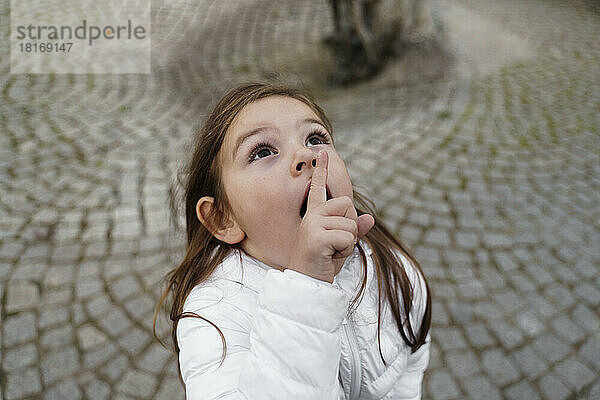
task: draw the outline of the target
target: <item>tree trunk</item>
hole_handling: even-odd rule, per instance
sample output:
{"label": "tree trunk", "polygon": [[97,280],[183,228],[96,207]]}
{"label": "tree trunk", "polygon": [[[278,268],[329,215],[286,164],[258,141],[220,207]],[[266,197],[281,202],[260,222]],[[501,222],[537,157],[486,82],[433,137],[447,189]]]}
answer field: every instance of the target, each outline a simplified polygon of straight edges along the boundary
{"label": "tree trunk", "polygon": [[433,28],[429,0],[330,0],[334,19],[334,34],[326,40],[334,54],[338,68],[335,74],[330,78],[333,84],[344,84],[351,81],[372,76],[380,70],[387,56],[398,56],[402,53],[403,44],[419,42],[432,38],[433,34]]}

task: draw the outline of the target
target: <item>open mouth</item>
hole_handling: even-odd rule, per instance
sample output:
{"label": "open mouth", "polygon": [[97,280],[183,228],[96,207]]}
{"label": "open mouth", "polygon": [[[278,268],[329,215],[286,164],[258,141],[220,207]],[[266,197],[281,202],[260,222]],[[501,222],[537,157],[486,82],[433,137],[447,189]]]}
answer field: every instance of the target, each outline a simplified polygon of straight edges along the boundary
{"label": "open mouth", "polygon": [[[307,209],[308,199],[308,195],[310,190],[310,186],[309,184],[305,193],[303,202],[302,203],[299,214],[302,219],[306,213]],[[329,201],[332,197],[328,186],[326,186],[326,197]]]}

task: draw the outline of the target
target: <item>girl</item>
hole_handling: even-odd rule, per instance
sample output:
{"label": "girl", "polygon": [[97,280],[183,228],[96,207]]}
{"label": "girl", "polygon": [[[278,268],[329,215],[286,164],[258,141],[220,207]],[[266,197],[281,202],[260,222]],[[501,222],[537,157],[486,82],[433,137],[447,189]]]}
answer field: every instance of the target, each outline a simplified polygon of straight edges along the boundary
{"label": "girl", "polygon": [[420,399],[423,374],[429,360],[431,304],[428,286],[417,261],[381,221],[374,219],[364,198],[354,191],[345,165],[334,148],[331,124],[320,107],[310,97],[298,90],[265,84],[245,84],[225,94],[197,133],[185,189],[185,206],[187,229],[187,252],[181,264],[170,273],[161,303],[171,294],[172,339],[178,355],[178,363],[188,399],[312,399],[316,400],[361,399]]}

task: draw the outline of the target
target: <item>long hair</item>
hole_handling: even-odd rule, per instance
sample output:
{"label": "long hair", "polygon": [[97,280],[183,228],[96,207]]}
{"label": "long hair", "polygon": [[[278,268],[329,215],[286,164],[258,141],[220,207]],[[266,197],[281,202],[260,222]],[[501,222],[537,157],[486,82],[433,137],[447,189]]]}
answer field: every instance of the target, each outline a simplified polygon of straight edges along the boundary
{"label": "long hair", "polygon": [[[218,103],[194,136],[193,154],[185,172],[184,192],[187,245],[183,261],[167,274],[167,285],[154,312],[153,330],[155,337],[163,344],[156,331],[158,315],[161,309],[166,308],[169,296],[172,344],[178,356],[179,350],[176,333],[178,322],[183,317],[201,318],[216,328],[223,343],[222,363],[225,358],[227,349],[224,336],[219,327],[200,315],[193,313],[184,313],[183,308],[185,300],[193,288],[208,279],[217,267],[230,252],[240,248],[238,244],[231,245],[216,239],[198,219],[196,213],[196,203],[202,196],[211,196],[215,199],[210,218],[218,227],[231,208],[221,181],[221,172],[218,155],[226,134],[234,119],[246,105],[263,98],[276,95],[289,97],[301,101],[313,110],[325,125],[329,133],[333,134],[331,123],[323,111],[308,94],[299,89],[260,83],[243,84],[228,92]],[[372,250],[379,291],[378,318],[378,335],[379,352],[383,363],[387,365],[381,350],[380,336],[382,307],[384,300],[388,302],[398,330],[404,341],[414,352],[424,344],[431,324],[431,299],[429,287],[418,262],[410,252],[375,215],[373,203],[354,189],[354,200],[358,215],[369,213],[375,217],[375,225],[363,238]],[[393,249],[399,250],[413,265],[424,281],[427,297],[424,317],[419,327],[413,327],[408,317],[412,308],[413,288],[401,261],[392,254]],[[363,276],[360,289],[352,301],[351,308],[359,300],[366,286],[367,274],[367,262],[365,252],[359,241],[358,246],[363,268]]]}

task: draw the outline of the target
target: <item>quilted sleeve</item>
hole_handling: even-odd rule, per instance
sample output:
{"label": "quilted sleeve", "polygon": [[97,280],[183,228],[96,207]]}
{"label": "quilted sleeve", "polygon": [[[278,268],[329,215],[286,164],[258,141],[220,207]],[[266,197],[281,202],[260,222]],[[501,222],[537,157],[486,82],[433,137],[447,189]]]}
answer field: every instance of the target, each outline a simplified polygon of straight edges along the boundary
{"label": "quilted sleeve", "polygon": [[214,287],[196,291],[188,298],[184,311],[194,312],[211,321],[221,329],[226,340],[227,354],[223,364],[219,366],[223,348],[221,338],[214,326],[199,318],[185,318],[180,320],[177,330],[177,338],[180,349],[180,368],[185,385],[187,399],[303,399],[338,399],[338,373],[341,348],[339,330],[348,306],[348,299],[342,290],[328,283],[320,281],[288,269],[283,272],[274,269],[268,271],[264,281],[264,289],[257,295],[256,309],[253,316],[245,309],[240,308],[240,302],[250,303],[248,294],[230,295],[231,290],[225,290]]}

